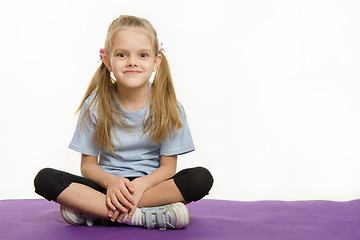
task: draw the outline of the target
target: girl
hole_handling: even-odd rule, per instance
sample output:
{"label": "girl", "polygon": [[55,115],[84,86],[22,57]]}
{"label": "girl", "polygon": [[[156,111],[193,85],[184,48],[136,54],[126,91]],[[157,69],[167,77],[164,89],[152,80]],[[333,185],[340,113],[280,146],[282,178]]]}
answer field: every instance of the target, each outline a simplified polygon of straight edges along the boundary
{"label": "girl", "polygon": [[[36,192],[45,198],[59,203],[62,216],[68,223],[75,225],[87,224],[91,226],[94,219],[109,220],[136,226],[165,229],[169,228],[178,229],[185,228],[189,223],[189,215],[185,204],[202,199],[212,187],[213,179],[209,171],[201,167],[183,170],[175,174],[176,170],[177,156],[195,150],[183,107],[176,98],[167,61],[157,38],[157,33],[151,24],[145,19],[132,16],[121,16],[112,22],[108,29],[104,49],[100,52],[102,62],[91,81],[79,108],[80,113],[77,126],[69,148],[81,153],[81,177],[50,168],[42,169],[37,175],[34,181]],[[152,84],[149,80],[153,71],[157,71]]]}

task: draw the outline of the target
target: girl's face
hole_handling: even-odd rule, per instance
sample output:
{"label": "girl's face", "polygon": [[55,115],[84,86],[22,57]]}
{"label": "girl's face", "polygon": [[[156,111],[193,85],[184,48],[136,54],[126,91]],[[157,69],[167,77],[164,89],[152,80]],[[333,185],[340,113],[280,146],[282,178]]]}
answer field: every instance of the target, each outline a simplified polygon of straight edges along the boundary
{"label": "girl's face", "polygon": [[150,38],[142,28],[128,27],[121,29],[114,34],[112,41],[112,47],[110,56],[104,56],[104,61],[107,67],[113,74],[116,79],[118,86],[124,88],[131,88],[148,87],[148,82],[151,75],[159,65],[161,61],[161,56],[160,54],[156,56]]}

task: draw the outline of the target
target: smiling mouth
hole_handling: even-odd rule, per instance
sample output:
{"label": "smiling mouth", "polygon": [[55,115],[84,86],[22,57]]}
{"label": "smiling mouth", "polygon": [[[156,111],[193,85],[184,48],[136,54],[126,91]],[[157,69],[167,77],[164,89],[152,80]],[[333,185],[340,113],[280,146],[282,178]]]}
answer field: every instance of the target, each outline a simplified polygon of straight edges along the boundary
{"label": "smiling mouth", "polygon": [[140,71],[125,71],[125,74],[134,75],[141,73]]}

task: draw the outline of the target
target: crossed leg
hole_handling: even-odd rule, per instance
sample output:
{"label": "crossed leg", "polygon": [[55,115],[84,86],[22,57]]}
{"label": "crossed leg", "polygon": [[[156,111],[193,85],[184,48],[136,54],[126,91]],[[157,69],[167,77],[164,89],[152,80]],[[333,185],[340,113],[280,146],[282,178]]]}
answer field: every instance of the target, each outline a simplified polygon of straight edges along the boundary
{"label": "crossed leg", "polygon": [[[109,211],[106,201],[106,195],[92,188],[82,184],[78,183],[71,183],[56,199],[59,204],[86,214],[96,217],[105,219],[109,219],[108,215]],[[180,191],[175,184],[173,179],[171,179],[160,183],[152,187],[145,191],[137,207],[157,206],[177,202],[185,202],[185,201]]]}

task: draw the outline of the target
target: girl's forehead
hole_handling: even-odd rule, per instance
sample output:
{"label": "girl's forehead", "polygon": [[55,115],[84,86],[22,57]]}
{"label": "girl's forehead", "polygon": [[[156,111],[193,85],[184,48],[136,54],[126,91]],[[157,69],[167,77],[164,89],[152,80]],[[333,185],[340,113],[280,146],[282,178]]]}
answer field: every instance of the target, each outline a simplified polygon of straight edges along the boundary
{"label": "girl's forehead", "polygon": [[152,40],[149,35],[147,31],[145,29],[138,27],[122,27],[117,30],[114,34],[112,40],[113,46],[119,44],[131,44],[131,45],[135,44],[150,45],[152,46]]}

